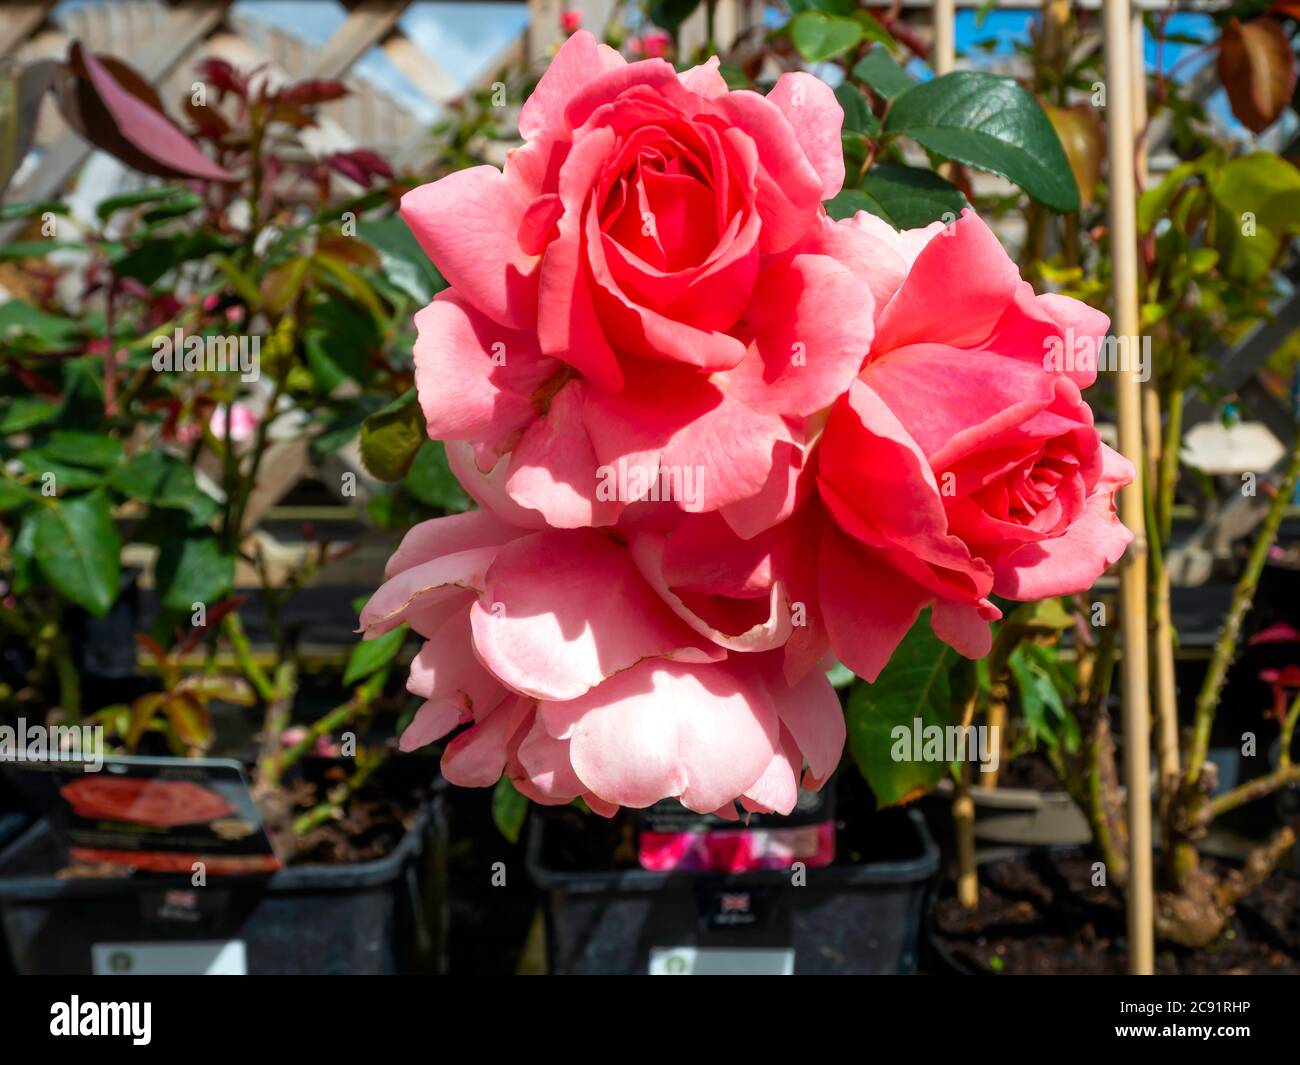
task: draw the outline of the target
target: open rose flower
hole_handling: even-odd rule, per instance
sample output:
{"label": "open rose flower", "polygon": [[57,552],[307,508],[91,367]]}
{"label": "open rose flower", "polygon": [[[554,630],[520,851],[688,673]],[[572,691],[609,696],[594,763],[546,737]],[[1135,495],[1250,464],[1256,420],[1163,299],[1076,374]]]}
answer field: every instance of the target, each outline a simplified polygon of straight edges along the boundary
{"label": "open rose flower", "polygon": [[[401,214],[451,287],[417,315],[416,382],[431,437],[464,442],[474,461],[459,460],[462,479],[491,481],[492,490],[534,516],[520,521],[562,528],[612,525],[631,501],[668,498],[692,512],[717,512],[747,537],[770,527],[791,514],[809,445],[807,421],[848,388],[872,336],[874,300],[862,272],[880,242],[858,227],[830,223],[821,204],[842,185],[841,110],[827,85],[806,73],[785,73],[768,95],[727,89],[714,60],[681,74],[659,58],[630,64],[583,30],[567,40],[520,113],[524,146],[512,152],[503,172],[485,165],[450,175],[405,195]],[[671,489],[685,476],[697,477],[691,500],[680,500]]]}
{"label": "open rose flower", "polygon": [[736,801],[746,810],[790,812],[800,784],[818,789],[839,762],[845,729],[837,697],[820,669],[806,668],[795,679],[780,645],[789,638],[761,604],[772,595],[771,552],[762,546],[701,557],[696,551],[720,531],[702,524],[682,538],[647,527],[617,536],[595,529],[534,531],[507,524],[486,509],[422,523],[408,533],[386,568],[388,579],[362,611],[362,626],[370,638],[406,622],[427,641],[413,662],[407,687],[425,700],[400,742],[409,751],[467,725],[444,748],[443,774],[453,785],[490,787],[505,772],[520,791],[542,804],[561,804],[580,797],[602,815],[675,796],[691,809],[734,817]]}
{"label": "open rose flower", "polygon": [[970,658],[990,651],[989,621],[1001,615],[988,596],[1032,600],[1086,590],[1122,554],[1132,535],[1116,518],[1113,494],[1135,476],[1131,463],[1102,443],[1080,391],[1095,380],[1095,363],[1085,358],[1052,364],[1052,353],[1096,350],[1109,324],[1103,314],[1064,296],[1034,294],[989,229],[970,211],[953,224],[896,235],[876,219],[860,214],[856,223],[890,244],[907,268],[906,278],[881,309],[867,363],[831,413],[819,446],[818,493],[827,518],[821,538],[819,592],[822,615],[838,657],[863,678],[874,680],[923,607],[932,606],[931,623],[937,635]]}

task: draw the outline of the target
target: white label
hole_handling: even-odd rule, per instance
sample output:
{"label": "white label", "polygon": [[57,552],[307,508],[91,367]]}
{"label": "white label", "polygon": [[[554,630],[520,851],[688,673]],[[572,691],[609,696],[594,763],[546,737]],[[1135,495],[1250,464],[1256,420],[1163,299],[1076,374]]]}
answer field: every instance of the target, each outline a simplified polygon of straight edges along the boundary
{"label": "white label", "polygon": [[246,949],[244,941],[226,941],[158,942],[146,943],[106,943],[92,945],[92,962],[94,975],[247,975]]}
{"label": "white label", "polygon": [[795,954],[794,948],[702,948],[684,946],[671,948],[658,947],[650,949],[649,975],[793,975]]}

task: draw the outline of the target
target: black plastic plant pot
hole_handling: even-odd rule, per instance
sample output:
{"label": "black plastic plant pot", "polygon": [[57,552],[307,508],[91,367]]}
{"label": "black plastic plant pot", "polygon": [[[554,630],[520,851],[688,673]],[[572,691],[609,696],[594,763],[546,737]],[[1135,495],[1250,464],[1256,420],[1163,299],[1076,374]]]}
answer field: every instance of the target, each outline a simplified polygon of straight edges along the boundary
{"label": "black plastic plant pot", "polygon": [[857,835],[875,837],[862,861],[846,860],[855,850],[840,843],[838,861],[822,868],[766,870],[734,874],[684,871],[652,872],[637,868],[587,870],[564,867],[565,833],[576,831],[569,809],[533,818],[526,852],[530,874],[545,892],[548,970],[557,974],[903,974],[915,971],[922,909],[927,886],[938,870],[940,856],[921,816],[914,811],[892,811],[871,817],[855,827]]}
{"label": "black plastic plant pot", "polygon": [[139,875],[117,878],[56,877],[63,860],[49,822],[42,819],[0,853],[0,915],[13,968],[19,975],[73,975],[107,973],[240,973],[278,975],[440,973],[446,969],[446,825],[441,794],[436,794],[422,805],[395,849],[380,859],[345,864],[290,866],[269,877],[209,877],[206,887],[193,887],[187,877]]}

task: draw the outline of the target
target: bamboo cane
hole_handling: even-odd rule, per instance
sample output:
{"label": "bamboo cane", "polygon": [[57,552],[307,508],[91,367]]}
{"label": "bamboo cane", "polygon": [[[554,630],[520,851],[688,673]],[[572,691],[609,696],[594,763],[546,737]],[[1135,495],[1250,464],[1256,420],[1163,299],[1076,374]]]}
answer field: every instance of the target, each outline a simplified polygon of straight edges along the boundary
{"label": "bamboo cane", "polygon": [[[1122,682],[1125,764],[1130,834],[1130,873],[1127,904],[1130,973],[1149,974],[1153,971],[1154,947],[1150,789],[1148,784],[1150,714],[1148,680],[1145,505],[1141,481],[1144,476],[1141,388],[1133,356],[1115,372],[1120,451],[1135,464],[1136,482],[1119,493],[1120,518],[1135,537],[1120,563],[1120,601],[1123,638]],[[1115,336],[1127,344],[1130,356],[1138,354],[1139,326],[1132,43],[1133,36],[1130,0],[1104,0],[1104,18],[1111,245],[1114,270]]]}
{"label": "bamboo cane", "polygon": [[[1157,748],[1162,804],[1176,785],[1180,770],[1179,736],[1176,681],[1174,665],[1174,634],[1170,596],[1170,577],[1166,562],[1169,543],[1162,539],[1162,527],[1158,526],[1147,533],[1159,541],[1159,564],[1152,567],[1153,589],[1152,649]],[[1161,460],[1162,426],[1160,399],[1154,374],[1143,386],[1143,422],[1147,462],[1146,470],[1148,491],[1153,493],[1158,484],[1157,465]],[[1145,63],[1145,30],[1141,13],[1133,12],[1132,21],[1133,123],[1139,133],[1148,126]],[[1149,180],[1147,143],[1144,137],[1136,147],[1135,173],[1140,189],[1145,189]],[[1172,454],[1169,458],[1173,470],[1177,471],[1177,456]]]}
{"label": "bamboo cane", "polygon": [[932,13],[934,36],[934,48],[932,62],[936,75],[942,75],[953,71],[955,63],[955,0],[934,0]]}

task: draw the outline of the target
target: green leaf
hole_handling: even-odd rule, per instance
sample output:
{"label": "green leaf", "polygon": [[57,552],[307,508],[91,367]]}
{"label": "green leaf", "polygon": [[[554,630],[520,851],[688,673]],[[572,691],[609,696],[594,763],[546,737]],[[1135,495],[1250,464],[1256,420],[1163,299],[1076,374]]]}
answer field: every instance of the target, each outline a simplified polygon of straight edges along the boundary
{"label": "green leaf", "polygon": [[905,134],[939,156],[1006,177],[1039,202],[1058,212],[1069,213],[1080,209],[1079,191],[1058,136],[1038,102],[1014,80],[980,71],[956,71],[915,86],[897,97],[884,123],[885,132]]}
{"label": "green leaf", "polygon": [[82,606],[95,616],[104,617],[118,596],[120,579],[120,540],[114,526],[108,499],[102,494],[96,493],[67,500],[55,501],[41,508],[35,519],[34,547],[35,559],[45,577],[62,596]]}
{"label": "green leaf", "polygon": [[528,799],[516,790],[507,776],[503,775],[494,789],[491,806],[493,821],[503,837],[513,844],[518,842],[529,805]]}
{"label": "green leaf", "polygon": [[917,80],[896,63],[884,47],[873,47],[853,68],[852,75],[867,85],[886,100],[893,100],[917,84]]}
{"label": "green leaf", "polygon": [[425,422],[414,389],[410,389],[402,396],[365,419],[362,424],[360,438],[360,451],[363,463],[370,473],[381,480],[392,482],[402,479],[410,469],[416,456],[427,437]]}
{"label": "green leaf", "polygon": [[865,211],[875,214],[880,214],[880,208],[870,196],[858,189],[844,189],[830,200],[825,202],[825,208],[832,219],[839,220],[851,217],[860,211]]}
{"label": "green leaf", "polygon": [[35,574],[38,569],[36,559],[36,532],[37,522],[35,517],[30,517],[20,525],[12,545],[12,554],[14,574],[12,582],[12,591],[17,594],[23,594],[30,590],[34,583]]}
{"label": "green leaf", "polygon": [[27,219],[40,216],[46,213],[52,213],[58,215],[67,215],[70,209],[67,204],[57,201],[38,201],[6,204],[0,204],[0,222],[5,222],[17,219]]}
{"label": "green leaf", "polygon": [[[914,722],[920,718],[921,727],[932,725],[946,727],[953,722],[949,676],[956,654],[933,634],[927,612],[914,625],[873,684],[859,683],[851,694],[847,709],[848,743],[852,756],[881,806],[910,801],[933,789],[946,773],[947,763],[943,760],[910,760]],[[904,734],[895,730],[905,730],[907,759],[894,757]]]}
{"label": "green leaf", "polygon": [[1138,230],[1143,233],[1150,232],[1158,220],[1165,215],[1171,203],[1182,189],[1187,180],[1198,171],[1198,164],[1194,162],[1183,162],[1172,168],[1158,185],[1143,192],[1138,200],[1137,211]]}
{"label": "green leaf", "polygon": [[207,523],[219,512],[219,505],[200,489],[189,466],[179,459],[165,452],[154,450],[138,455],[109,475],[109,486],[127,497],[159,507],[186,511],[196,523]]}
{"label": "green leaf", "polygon": [[27,397],[19,397],[0,407],[0,437],[27,431],[53,418],[57,411],[57,407],[45,401]]}
{"label": "green leaf", "polygon": [[29,502],[36,497],[24,486],[11,480],[0,478],[0,514],[15,509]]}
{"label": "green leaf", "polygon": [[796,16],[789,25],[789,34],[798,51],[810,62],[820,62],[830,59],[851,49],[863,39],[864,33],[863,27],[853,19],[810,11]]}
{"label": "green leaf", "polygon": [[650,7],[649,14],[650,20],[656,25],[672,33],[676,32],[682,24],[695,10],[699,6],[700,0],[654,0]]}
{"label": "green leaf", "polygon": [[124,450],[120,441],[107,435],[77,430],[55,430],[42,450],[57,460],[77,466],[105,469],[115,466],[123,460]]}
{"label": "green leaf", "polygon": [[372,675],[378,670],[387,665],[396,657],[406,637],[408,627],[404,624],[373,639],[359,641],[353,648],[349,656],[342,683],[345,687],[349,687]]}
{"label": "green leaf", "polygon": [[445,282],[424,253],[408,226],[397,215],[385,218],[360,221],[357,226],[357,235],[367,241],[379,252],[384,273],[388,280],[420,304],[428,303],[436,293],[445,287]]}
{"label": "green leaf", "polygon": [[1239,156],[1228,161],[1209,184],[1216,209],[1214,243],[1220,254],[1221,269],[1231,278],[1246,283],[1258,280],[1271,270],[1283,239],[1300,231],[1300,170],[1279,156],[1261,151]]}
{"label": "green leaf", "polygon": [[81,325],[75,320],[45,313],[19,300],[10,300],[0,305],[0,337],[13,339],[30,338],[37,340],[45,347],[68,346],[81,331]]}
{"label": "green leaf", "polygon": [[118,210],[143,205],[178,200],[188,205],[187,209],[193,209],[202,204],[202,200],[195,194],[182,187],[176,186],[163,186],[136,190],[107,198],[96,205],[96,213],[101,222]]}
{"label": "green leaf", "polygon": [[20,463],[27,472],[41,480],[43,491],[47,476],[53,478],[52,488],[55,494],[92,488],[103,483],[104,477],[102,472],[69,465],[58,461],[44,449],[34,448],[21,453],[18,458]]}
{"label": "green leaf", "polygon": [[1032,741],[1054,747],[1061,745],[1072,751],[1077,748],[1080,733],[1077,721],[1065,705],[1063,694],[1072,698],[1073,691],[1057,668],[1054,648],[1022,643],[1008,658],[1007,662],[1015,682],[1026,730]]}
{"label": "green leaf", "polygon": [[313,306],[311,321],[304,334],[307,361],[319,390],[328,393],[344,381],[351,380],[363,385],[369,382],[371,372],[368,362],[370,355],[380,347],[381,338],[373,318],[365,311],[353,304],[337,299]]}
{"label": "green leaf", "polygon": [[235,559],[223,552],[217,538],[208,533],[185,538],[165,541],[161,546],[155,571],[155,580],[160,592],[161,603],[166,610],[189,614],[197,603],[211,604],[223,598],[233,589],[235,574]]}
{"label": "green leaf", "polygon": [[879,124],[861,91],[845,80],[835,90],[835,95],[844,113],[843,131],[871,134],[878,132]]}
{"label": "green leaf", "polygon": [[469,509],[473,504],[449,468],[443,443],[439,441],[426,440],[417,454],[402,484],[419,501],[433,508],[455,513]]}
{"label": "green leaf", "polygon": [[789,5],[792,13],[797,15],[806,11],[818,11],[832,15],[851,16],[856,6],[856,0],[791,0]]}
{"label": "green leaf", "polygon": [[113,271],[121,276],[129,277],[151,286],[170,270],[186,262],[207,257],[216,252],[229,251],[232,243],[206,228],[193,231],[185,231],[171,235],[146,239],[112,259]]}
{"label": "green leaf", "polygon": [[84,249],[84,245],[78,242],[36,239],[23,241],[12,241],[0,246],[0,261],[19,260],[44,257],[54,251],[65,249]]}
{"label": "green leaf", "polygon": [[923,227],[936,221],[953,222],[967,204],[961,191],[932,171],[894,164],[882,164],[869,171],[860,184],[860,189],[871,202],[863,208],[884,219],[899,230]]}

